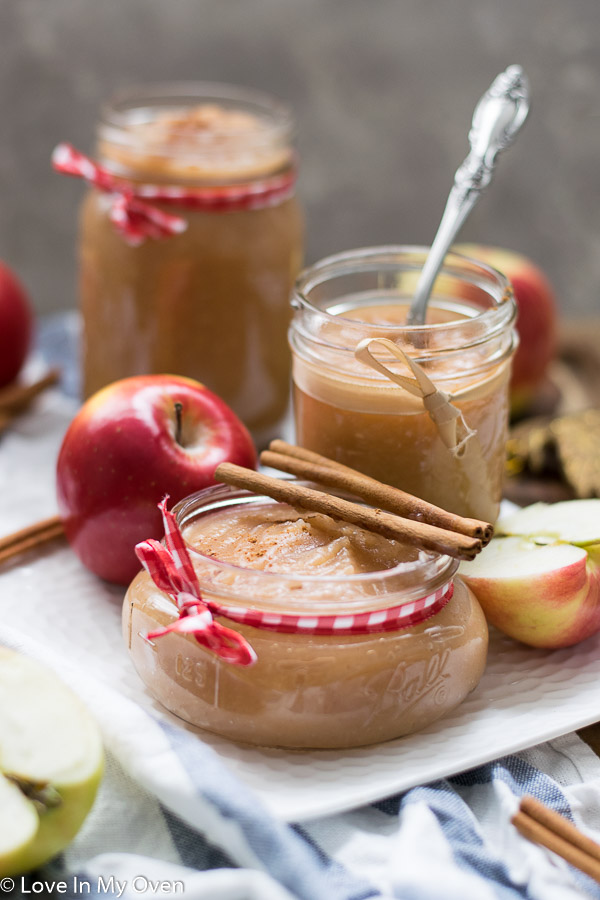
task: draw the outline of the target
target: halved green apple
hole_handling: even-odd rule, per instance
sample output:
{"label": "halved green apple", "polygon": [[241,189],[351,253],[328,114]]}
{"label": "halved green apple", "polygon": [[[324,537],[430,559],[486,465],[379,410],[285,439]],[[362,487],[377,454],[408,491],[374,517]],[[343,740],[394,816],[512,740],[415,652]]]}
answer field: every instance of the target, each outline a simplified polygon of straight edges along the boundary
{"label": "halved green apple", "polygon": [[49,668],[26,656],[0,647],[0,877],[20,874],[36,868],[64,849],[76,835],[93,804],[103,771],[103,749],[98,726],[84,704]]}
{"label": "halved green apple", "polygon": [[473,562],[460,563],[459,573],[476,595],[490,623],[513,638],[536,647],[555,648],[573,645],[600,631],[600,499],[566,501],[554,504],[537,503],[502,517],[496,525],[496,535]]}

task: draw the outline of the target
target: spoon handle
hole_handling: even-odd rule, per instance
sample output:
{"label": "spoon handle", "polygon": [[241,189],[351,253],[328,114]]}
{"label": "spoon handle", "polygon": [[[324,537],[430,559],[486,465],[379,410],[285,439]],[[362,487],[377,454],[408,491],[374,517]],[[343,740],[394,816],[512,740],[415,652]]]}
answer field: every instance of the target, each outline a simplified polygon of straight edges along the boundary
{"label": "spoon handle", "polygon": [[429,297],[436,278],[448,250],[461,227],[482,192],[492,179],[497,154],[511,144],[524,121],[529,109],[529,88],[528,81],[520,66],[512,65],[499,75],[479,101],[475,109],[469,134],[470,152],[456,172],[455,177],[438,230],[422,270],[407,319],[409,325],[424,325]]}

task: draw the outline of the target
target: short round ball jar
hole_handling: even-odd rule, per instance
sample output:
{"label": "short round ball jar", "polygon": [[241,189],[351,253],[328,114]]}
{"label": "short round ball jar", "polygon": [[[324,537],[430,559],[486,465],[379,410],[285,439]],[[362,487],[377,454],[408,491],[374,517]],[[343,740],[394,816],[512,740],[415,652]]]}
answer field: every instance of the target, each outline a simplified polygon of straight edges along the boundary
{"label": "short round ball jar", "polygon": [[[250,667],[235,666],[200,646],[192,635],[171,633],[148,642],[145,635],[176,620],[178,611],[170,598],[158,590],[146,572],[141,572],[130,585],[123,606],[123,635],[136,669],[154,697],[172,712],[195,725],[239,742],[286,748],[346,748],[385,741],[417,731],[454,709],[477,686],[485,666],[488,640],[487,625],[475,597],[455,574],[458,564],[447,556],[421,552],[367,533],[352,536],[349,526],[321,516],[314,525],[308,515],[301,517],[288,506],[245,492],[218,486],[192,496],[174,508],[205,598],[257,610],[271,616],[344,617],[390,609],[450,590],[438,610],[411,627],[372,633],[333,634],[289,633],[218,619],[244,636],[258,657]],[[292,522],[293,540],[283,531],[279,550],[251,543],[264,527],[270,530],[273,516],[279,524]],[[230,543],[239,529],[236,562],[218,560],[219,539]],[[275,567],[256,569],[265,552],[269,553]],[[372,569],[382,552],[387,568]],[[245,557],[252,565],[238,565]],[[308,540],[310,554],[303,553]]]}

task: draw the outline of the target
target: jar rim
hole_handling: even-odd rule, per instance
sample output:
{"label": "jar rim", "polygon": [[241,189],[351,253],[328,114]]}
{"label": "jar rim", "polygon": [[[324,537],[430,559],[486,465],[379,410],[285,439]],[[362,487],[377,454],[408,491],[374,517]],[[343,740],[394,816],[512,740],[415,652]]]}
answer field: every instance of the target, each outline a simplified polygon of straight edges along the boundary
{"label": "jar rim", "polygon": [[[288,572],[274,572],[248,568],[221,561],[205,554],[185,542],[193,557],[206,563],[221,573],[242,576],[245,584],[236,591],[245,590],[250,586],[259,588],[261,584],[269,587],[301,584],[306,587],[318,588],[353,587],[376,582],[382,585],[396,579],[404,579],[406,584],[387,593],[364,595],[348,600],[344,596],[343,609],[361,609],[374,606],[379,609],[398,604],[400,594],[404,603],[420,598],[452,580],[458,568],[458,560],[432,551],[418,550],[415,559],[402,562],[391,568],[342,576],[302,574],[293,575]],[[277,504],[272,498],[224,485],[216,485],[191,494],[172,507],[185,541],[185,527],[199,515],[241,504]],[[227,591],[227,585],[213,581],[203,583],[201,572],[198,577],[202,588],[232,597],[235,592]],[[312,602],[304,597],[298,597],[296,603],[289,603],[290,608],[300,608],[305,612],[311,609],[324,611],[314,598]],[[259,606],[266,607],[273,603],[273,599],[261,596],[257,602]],[[300,484],[310,484],[297,479],[291,479]],[[280,596],[275,605],[281,606]],[[294,594],[303,593],[295,589]]]}
{"label": "jar rim", "polygon": [[[420,271],[429,251],[429,247],[418,245],[382,245],[357,248],[328,256],[301,271],[295,282],[292,298],[292,305],[296,310],[315,314],[327,323],[341,323],[355,329],[377,328],[378,333],[396,340],[401,337],[414,338],[415,342],[429,334],[455,334],[464,332],[469,323],[477,322],[480,332],[482,327],[486,333],[493,333],[512,324],[516,317],[516,305],[511,284],[505,275],[485,262],[452,250],[446,256],[439,274],[460,277],[470,274],[473,282],[488,294],[494,301],[493,305],[470,318],[419,325],[382,325],[351,318],[319,308],[310,298],[311,291],[338,276],[378,271],[383,267],[408,266],[409,270]],[[432,302],[436,296],[435,290],[432,294]]]}
{"label": "jar rim", "polygon": [[[264,143],[290,144],[295,134],[295,120],[289,105],[275,96],[257,89],[221,82],[200,81],[151,83],[143,85],[132,84],[115,92],[101,105],[98,129],[99,136],[111,142],[130,147],[136,145],[136,137],[131,128],[132,116],[137,113],[138,122],[151,120],[157,110],[166,111],[212,103],[226,105],[228,109],[252,112],[259,117],[264,125],[255,137]],[[193,142],[200,148],[207,143],[207,134],[196,133]],[[236,128],[221,128],[218,133],[224,136],[234,136],[240,133]],[[168,151],[172,154],[173,148],[169,145]],[[160,151],[160,145],[152,150]],[[175,137],[179,132],[173,131]]]}

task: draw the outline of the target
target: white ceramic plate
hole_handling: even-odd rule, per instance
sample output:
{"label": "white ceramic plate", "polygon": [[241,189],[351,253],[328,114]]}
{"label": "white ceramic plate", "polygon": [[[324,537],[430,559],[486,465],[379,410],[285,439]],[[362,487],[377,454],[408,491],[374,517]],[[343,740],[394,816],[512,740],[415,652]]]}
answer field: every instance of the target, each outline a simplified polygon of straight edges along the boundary
{"label": "white ceramic plate", "polygon": [[[600,720],[600,635],[574,647],[558,651],[532,650],[494,633],[491,643],[488,665],[481,684],[454,713],[418,734],[380,745],[348,751],[292,752],[243,746],[198,731],[199,738],[212,746],[229,766],[256,793],[276,816],[287,821],[307,820],[365,804],[419,784],[457,773]],[[41,640],[49,641],[54,650],[67,655],[91,674],[155,713],[188,728],[157,705],[145,689],[131,665],[121,639],[120,612],[123,589],[106,587],[83,568],[67,547],[0,573],[0,621]],[[27,421],[6,439],[0,453],[0,489],[4,501],[0,510],[0,535],[53,512],[54,457],[68,414],[51,410]]]}

